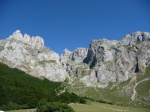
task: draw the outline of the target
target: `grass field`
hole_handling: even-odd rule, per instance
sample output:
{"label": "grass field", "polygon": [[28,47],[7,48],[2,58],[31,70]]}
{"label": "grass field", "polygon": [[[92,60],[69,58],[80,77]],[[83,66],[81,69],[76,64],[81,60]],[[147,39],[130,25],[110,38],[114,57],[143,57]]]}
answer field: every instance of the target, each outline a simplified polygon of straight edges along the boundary
{"label": "grass field", "polygon": [[70,105],[75,111],[76,112],[150,112],[150,109],[138,108],[124,107],[111,105],[98,103],[96,102],[91,102],[93,103],[83,104],[70,104]]}
{"label": "grass field", "polygon": [[[71,106],[75,111],[76,112],[150,112],[150,109],[139,108],[125,107],[118,106],[105,104],[94,102],[88,101],[87,104],[76,104],[78,103],[69,104],[69,106]],[[9,112],[32,112],[36,110],[37,109],[27,109],[25,110],[20,110],[6,111]]]}

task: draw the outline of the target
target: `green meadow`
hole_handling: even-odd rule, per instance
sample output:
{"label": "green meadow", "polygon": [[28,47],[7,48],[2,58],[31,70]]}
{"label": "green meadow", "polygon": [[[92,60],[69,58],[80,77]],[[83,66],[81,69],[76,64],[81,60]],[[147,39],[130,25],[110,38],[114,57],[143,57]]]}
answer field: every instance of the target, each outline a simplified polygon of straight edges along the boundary
{"label": "green meadow", "polygon": [[[81,104],[77,103],[69,104],[69,106],[71,106],[75,111],[76,112],[150,112],[150,109],[140,108],[125,107],[112,105],[99,103],[98,102],[94,102],[88,101],[87,104]],[[19,110],[7,111],[10,112],[29,112],[37,110],[35,109],[26,109],[24,110]]]}
{"label": "green meadow", "polygon": [[125,107],[112,105],[99,103],[95,102],[89,102],[91,103],[83,104],[70,104],[70,105],[75,111],[76,112],[150,112],[150,109],[140,108]]}

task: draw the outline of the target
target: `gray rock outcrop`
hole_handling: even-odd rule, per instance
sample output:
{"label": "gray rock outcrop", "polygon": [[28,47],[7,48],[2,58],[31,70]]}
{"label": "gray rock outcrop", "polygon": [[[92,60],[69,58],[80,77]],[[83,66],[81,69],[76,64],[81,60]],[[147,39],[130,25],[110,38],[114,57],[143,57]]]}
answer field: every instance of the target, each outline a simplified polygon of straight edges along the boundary
{"label": "gray rock outcrop", "polygon": [[88,49],[84,48],[77,48],[72,54],[72,61],[76,62],[77,63],[83,63],[83,62],[87,55]]}
{"label": "gray rock outcrop", "polygon": [[89,72],[89,67],[85,64],[83,62],[87,55],[87,53],[88,49],[84,48],[78,48],[72,52],[67,50],[67,49],[64,50],[62,55],[60,57],[60,61],[62,64],[62,65],[69,75],[69,76],[71,83],[74,79],[78,79],[79,80],[82,76],[83,74],[88,73],[89,73],[88,70]]}
{"label": "gray rock outcrop", "polygon": [[60,57],[61,62],[66,62],[71,61],[77,63],[83,63],[83,62],[87,55],[88,49],[84,48],[78,48],[76,49],[72,52],[66,49],[65,49]]}
{"label": "gray rock outcrop", "polygon": [[10,37],[5,40],[1,40],[0,43],[0,62],[4,63],[10,66],[11,67],[15,67],[32,75],[36,77],[41,77],[46,78],[52,81],[64,81],[68,75],[65,69],[64,69],[59,61],[59,55],[53,51],[48,48],[47,49],[44,45],[44,42],[42,38],[38,36],[30,38],[31,37],[26,34],[24,36],[21,34],[19,30],[15,31]]}
{"label": "gray rock outcrop", "polygon": [[67,49],[65,49],[60,57],[60,61],[63,63],[67,63],[67,62],[72,60],[72,55],[73,53]]}
{"label": "gray rock outcrop", "polygon": [[43,38],[38,36],[30,38],[30,36],[26,34],[24,34],[24,37],[18,29],[17,31],[15,31],[12,35],[11,34],[9,38],[10,38],[20,41],[24,43],[26,43],[32,47],[33,48],[39,49],[43,47],[44,45],[44,40],[42,39]]}
{"label": "gray rock outcrop", "polygon": [[91,41],[90,47],[89,47],[87,56],[85,61],[91,68],[91,69],[95,70],[95,77],[97,78],[97,82],[101,83],[116,82],[120,82],[128,80],[129,78],[137,75],[137,73],[142,72],[144,72],[145,67],[149,65],[150,57],[150,33],[144,32],[137,32],[129,35],[126,35],[125,37],[118,41],[110,41],[105,39],[99,40],[95,40]]}

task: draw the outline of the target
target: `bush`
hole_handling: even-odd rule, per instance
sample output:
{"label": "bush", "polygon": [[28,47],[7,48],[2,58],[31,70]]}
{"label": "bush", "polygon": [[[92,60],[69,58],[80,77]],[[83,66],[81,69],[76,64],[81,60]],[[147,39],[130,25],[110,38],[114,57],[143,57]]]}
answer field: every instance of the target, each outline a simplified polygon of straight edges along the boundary
{"label": "bush", "polygon": [[86,104],[86,100],[82,98],[81,98],[79,103],[84,104]]}
{"label": "bush", "polygon": [[78,103],[76,102],[84,104],[86,103],[86,100],[82,97],[81,97],[74,93],[65,92],[61,94],[60,93],[60,98],[61,102],[70,103]]}
{"label": "bush", "polygon": [[6,105],[4,105],[0,106],[0,109],[5,110],[15,110],[28,108],[28,106],[26,105],[19,105],[15,103],[11,102]]}
{"label": "bush", "polygon": [[66,104],[58,102],[48,102],[50,103],[42,101],[40,102],[39,103],[37,108],[37,112],[74,112],[74,110]]}

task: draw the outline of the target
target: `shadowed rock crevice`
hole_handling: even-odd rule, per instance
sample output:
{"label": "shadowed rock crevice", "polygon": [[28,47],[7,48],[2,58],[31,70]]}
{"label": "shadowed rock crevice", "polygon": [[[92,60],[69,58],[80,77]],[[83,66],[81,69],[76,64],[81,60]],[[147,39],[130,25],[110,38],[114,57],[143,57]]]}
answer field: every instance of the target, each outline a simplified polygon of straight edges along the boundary
{"label": "shadowed rock crevice", "polygon": [[140,71],[138,62],[136,65],[135,72],[136,73],[138,73]]}
{"label": "shadowed rock crevice", "polygon": [[138,57],[136,57],[136,62],[137,62],[135,66],[135,73],[138,73],[140,71],[139,66]]}

